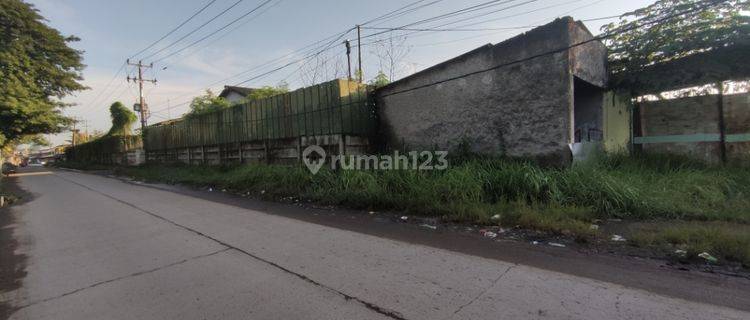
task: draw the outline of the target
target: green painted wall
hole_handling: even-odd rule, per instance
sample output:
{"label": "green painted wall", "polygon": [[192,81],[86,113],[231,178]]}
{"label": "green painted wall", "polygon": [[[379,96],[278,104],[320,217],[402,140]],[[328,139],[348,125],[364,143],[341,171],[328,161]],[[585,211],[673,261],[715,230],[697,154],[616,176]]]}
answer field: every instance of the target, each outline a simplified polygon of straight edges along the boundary
{"label": "green painted wall", "polygon": [[604,96],[603,108],[604,150],[607,152],[627,152],[630,144],[631,130],[631,104],[629,96],[620,95],[613,92],[607,92]]}

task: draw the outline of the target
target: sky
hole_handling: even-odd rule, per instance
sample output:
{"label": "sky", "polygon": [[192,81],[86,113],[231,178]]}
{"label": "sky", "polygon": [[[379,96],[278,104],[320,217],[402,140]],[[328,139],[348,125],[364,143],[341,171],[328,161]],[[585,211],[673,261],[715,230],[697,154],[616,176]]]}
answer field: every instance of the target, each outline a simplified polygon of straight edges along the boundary
{"label": "sky", "polygon": [[[490,2],[486,0],[347,0],[212,0],[26,0],[34,5],[52,26],[65,35],[75,35],[82,40],[70,45],[84,52],[83,84],[90,88],[63,99],[75,105],[64,110],[66,115],[78,118],[80,129],[107,131],[110,125],[108,106],[117,100],[131,107],[138,99],[137,85],[126,81],[126,76],[135,76],[135,67],[123,65],[129,57],[154,67],[144,70],[144,78],[157,80],[156,84],[144,83],[144,96],[152,113],[148,121],[154,123],[181,116],[188,110],[190,99],[210,89],[217,93],[226,85],[240,85],[249,87],[274,86],[284,81],[293,89],[339,77],[346,77],[346,52],[343,40],[352,40],[352,61],[356,66],[357,48],[355,25],[362,24],[362,56],[365,79],[371,79],[381,70],[398,79],[488,43],[497,43],[561,16],[569,16],[581,20],[619,15],[650,4],[655,0],[507,0],[441,17],[446,14]],[[583,21],[592,33],[599,34],[601,26],[617,19]],[[383,31],[421,21],[425,21],[408,27],[414,29],[450,29],[450,31]],[[407,13],[367,23],[371,20],[413,3]],[[71,138],[69,132],[48,137],[55,146]],[[204,7],[203,11],[161,41],[156,42]],[[386,58],[389,54],[397,58],[392,67]]]}

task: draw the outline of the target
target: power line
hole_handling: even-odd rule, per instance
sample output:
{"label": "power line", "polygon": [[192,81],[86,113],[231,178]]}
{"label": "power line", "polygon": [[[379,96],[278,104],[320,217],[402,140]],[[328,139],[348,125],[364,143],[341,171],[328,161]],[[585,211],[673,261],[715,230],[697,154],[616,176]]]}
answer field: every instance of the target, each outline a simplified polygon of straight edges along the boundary
{"label": "power line", "polygon": [[[492,18],[492,19],[475,22],[459,26],[463,28],[480,24],[502,20],[532,13],[550,9],[571,4],[583,1],[584,0],[574,0],[572,1],[568,1],[530,10],[527,11],[505,16]],[[453,22],[439,26],[437,27],[441,27],[452,24],[472,19],[465,19],[463,20],[453,21]],[[494,13],[499,12],[499,11],[488,12],[488,15]],[[477,17],[471,18],[473,19]]]}
{"label": "power line", "polygon": [[[380,25],[386,22],[391,21],[398,18],[411,13],[419,10],[426,7],[442,2],[444,0],[436,0],[429,3],[421,5],[417,7],[404,11],[392,16],[388,17],[381,21],[374,25]],[[364,25],[366,24],[361,24]]]}
{"label": "power line", "polygon": [[[425,32],[427,31],[432,32],[466,32],[487,31],[510,30],[522,29],[536,26],[518,26],[516,27],[509,27],[487,28],[468,28],[470,29],[454,28],[437,29],[431,28],[403,28],[398,30],[406,31],[410,31]],[[370,27],[368,28],[364,28],[362,29],[384,30],[391,28],[380,28]]]}
{"label": "power line", "polygon": [[[221,82],[234,78],[246,73],[256,70],[261,67],[277,62],[293,55],[313,46],[317,45],[335,37],[340,36],[340,33],[338,33],[307,45],[288,54],[278,58],[263,63],[255,66],[250,69],[244,71],[224,79],[218,81],[208,85],[210,87]],[[393,17],[393,15],[404,9],[425,1],[426,0],[418,0],[407,5],[391,11],[378,17],[362,23],[361,25],[366,25],[382,19]],[[442,1],[443,0],[438,0],[425,4],[421,5],[417,7],[409,9],[409,12],[411,12]],[[355,28],[351,28],[344,31],[344,33],[351,32]]]}
{"label": "power line", "polygon": [[114,81],[125,68],[127,64],[123,63],[116,72],[114,76],[110,79],[103,90],[98,93],[95,97],[86,104],[84,105],[84,109],[89,108],[94,105],[95,101],[96,102],[98,103],[99,99],[109,88]]}
{"label": "power line", "polygon": [[[444,14],[440,15],[436,17],[424,19],[414,23],[409,24],[408,26],[417,24],[421,21],[430,21],[434,20],[439,17],[446,17],[450,15],[454,15],[458,13],[462,13],[472,12],[477,10],[486,8],[502,4],[513,2],[519,0],[493,0],[469,7]],[[317,55],[331,48],[325,48],[317,53],[301,59],[286,64],[282,66],[260,75],[246,80],[237,84],[240,85],[256,79],[271,73],[278,71],[298,62],[302,61],[310,57]],[[533,1],[538,1],[536,0],[530,0]],[[401,10],[397,9],[396,11]]]}
{"label": "power line", "polygon": [[[374,22],[380,20],[389,20],[403,15],[404,14],[412,12],[419,9],[442,1],[443,0],[438,0],[430,2],[430,3],[406,10],[406,9],[423,2],[427,0],[420,0],[408,4],[397,9],[387,13],[375,18],[369,20],[365,22],[361,23],[361,25],[366,25]],[[399,12],[403,10],[403,12]]]}
{"label": "power line", "polygon": [[[248,23],[253,21],[255,19],[248,19],[248,20],[238,25],[234,28],[217,37],[203,46],[193,51],[188,54],[181,57],[176,60],[172,60],[169,64],[174,64],[175,61],[179,61],[183,59],[191,56],[202,50],[207,48],[211,46],[222,39],[246,25]],[[265,7],[262,11],[258,12],[256,17],[261,15],[268,11],[274,7],[280,4],[283,0],[278,0],[269,6]],[[167,69],[166,65],[163,69]]]}
{"label": "power line", "polygon": [[[488,36],[501,34],[506,32],[493,32],[484,34],[457,39],[447,41],[431,43],[420,44],[416,44],[413,46],[420,47],[435,46],[453,43],[474,39],[481,38]],[[539,25],[529,25],[525,26],[512,27],[498,28],[487,28],[486,31],[498,30],[502,30],[507,31],[517,29],[529,29],[541,26]],[[621,16],[617,15],[615,16],[611,16],[596,18],[586,19],[582,19],[578,21],[584,22],[604,20],[609,19],[618,18]],[[447,30],[440,29],[436,30],[430,30],[433,31],[454,31],[452,30]],[[461,29],[455,31],[471,30],[471,29]],[[472,29],[479,31],[480,29]]]}
{"label": "power line", "polygon": [[[221,80],[209,85],[209,87],[224,81],[235,78],[241,75],[276,63],[282,61],[286,58],[291,56],[304,50],[324,42],[327,40],[338,36],[334,42],[353,30],[355,28],[351,28],[342,33],[333,35],[297,50],[291,53],[252,68],[225,79]],[[378,19],[387,19],[404,13],[405,12],[413,12],[414,10],[438,3],[443,0],[438,0],[406,10],[404,8],[409,8],[424,1],[417,1],[397,9],[373,19],[367,21],[361,25],[369,24],[378,21]],[[314,53],[306,55],[302,59],[298,59],[280,66],[256,76],[254,76],[237,84],[238,85],[246,83],[250,81],[255,80],[283,69],[289,66],[302,61],[310,57],[331,49],[331,47],[324,45],[324,49]],[[475,7],[500,2],[500,0],[494,0],[472,7]],[[190,103],[187,101],[173,106],[171,107],[175,107]],[[153,112],[155,113],[164,111],[162,109]],[[314,52],[318,47],[307,52]],[[504,0],[507,1],[517,1],[515,0]]]}
{"label": "power line", "polygon": [[[173,33],[195,17],[202,12],[217,0],[212,0],[198,11],[162,37],[158,40],[148,46],[130,57],[130,59],[140,54],[149,49],[162,40]],[[84,104],[84,109],[90,108],[95,103],[99,103],[102,96],[109,88],[114,81],[125,68],[127,65],[127,63],[123,63],[118,69],[115,74],[102,91],[100,91],[95,98],[91,100],[85,106]],[[113,94],[109,94],[105,100],[110,98]],[[111,92],[114,93],[115,91]]]}
{"label": "power line", "polygon": [[[372,37],[402,28],[410,27],[421,24],[443,19],[458,15],[476,11],[488,8],[494,6],[508,3],[513,2],[518,0],[492,0],[494,1],[489,1],[458,10],[453,11],[443,14],[429,18],[424,19],[414,22],[403,25],[399,27],[393,28],[376,33],[363,37],[364,38]],[[538,0],[531,0],[536,1]]]}
{"label": "power line", "polygon": [[147,125],[148,111],[148,107],[145,101],[143,90],[143,82],[150,82],[156,85],[157,79],[143,79],[143,68],[153,68],[153,62],[149,65],[145,65],[140,62],[136,63],[131,63],[128,59],[126,63],[127,63],[138,68],[138,77],[127,77],[128,82],[131,80],[139,85],[139,101],[137,105],[137,109],[140,113],[141,123],[141,129],[143,133],[143,131]]}
{"label": "power line", "polygon": [[[397,27],[388,28],[382,31],[362,37],[367,38],[394,31],[401,31],[412,26],[419,24],[440,20],[454,16],[488,8],[487,3],[473,6],[475,9],[469,11],[461,10],[454,11],[451,13],[444,14],[437,17],[445,17],[440,19],[430,18],[421,20],[422,22],[416,22]],[[500,8],[489,13],[485,13],[467,18],[442,24],[435,27],[427,28],[422,28],[423,30],[410,32],[397,36],[404,37],[418,32],[427,31],[431,31],[436,28],[479,17],[489,14],[512,9],[529,3],[539,1],[537,0],[529,0],[529,1]],[[385,39],[376,40],[364,45],[375,43],[394,38],[396,36],[392,36]],[[511,0],[509,1],[505,1],[498,3],[493,3],[492,6],[513,2],[518,0]],[[461,12],[460,14],[456,14],[456,12]]]}
{"label": "power line", "polygon": [[[518,29],[518,30],[538,27],[538,23],[552,19],[553,18],[546,18],[529,25],[521,26],[490,28],[472,28],[465,29],[463,28],[484,23],[497,21],[520,16],[561,6],[572,4],[583,0],[576,0],[555,4],[548,6],[514,14],[462,25],[454,28],[439,28],[468,20],[474,19],[481,16],[470,17],[427,28],[402,28],[398,30],[411,31],[409,32],[383,39],[376,40],[365,44],[366,45],[384,41],[396,37],[408,37],[413,34],[423,32],[423,34],[411,37],[412,38],[429,35],[428,33],[445,31],[452,32],[492,31],[509,30]],[[495,32],[484,35],[473,36],[455,40],[442,42],[437,44],[444,44],[484,37],[485,36],[498,34],[502,32]],[[565,14],[599,3],[601,0],[567,11]],[[602,18],[582,20],[582,21],[588,21],[601,20],[612,17],[604,17]],[[502,8],[486,14],[489,14],[506,10],[506,8]],[[435,44],[423,44],[422,46],[430,46]],[[396,28],[385,29],[387,30],[396,29]]]}
{"label": "power line", "polygon": [[154,61],[157,62],[162,61],[183,51],[186,49],[191,47],[205,40],[235,23],[253,13],[262,7],[266,5],[273,0],[266,0],[260,4],[244,14],[233,20],[229,23],[214,31],[199,39],[180,49],[160,58]]}
{"label": "power line", "polygon": [[175,32],[201,13],[210,6],[218,0],[212,0],[205,5],[196,12],[173,29],[157,40],[150,44],[150,45],[129,57],[129,59],[133,59],[137,56],[149,49]]}
{"label": "power line", "polygon": [[[443,14],[411,23],[405,26],[410,26],[447,18],[458,15],[469,13],[499,5],[510,3],[519,0],[493,0]],[[303,61],[330,49],[330,46],[316,53],[310,54],[302,58],[285,64],[258,75],[245,80],[236,84],[237,85],[241,85],[251,81],[255,80],[284,69],[292,65]],[[389,13],[380,16],[379,18],[387,18],[399,13],[405,7],[401,7]],[[434,1],[423,5],[419,7],[422,7],[436,3],[439,1]],[[510,7],[506,7],[500,10],[506,10],[518,6],[516,5]],[[378,20],[378,18],[365,22],[367,23],[371,23]],[[175,105],[178,106],[188,103],[189,101],[184,102],[186,103]],[[407,8],[415,3],[405,6]],[[264,66],[263,64],[253,69]],[[229,79],[234,78],[235,76],[228,78]],[[537,1],[538,0],[533,0],[529,2]],[[352,29],[347,30],[349,33]],[[323,42],[322,40],[317,43]]]}
{"label": "power line", "polygon": [[591,39],[583,41],[561,48],[534,55],[524,58],[504,63],[488,68],[479,70],[433,82],[402,90],[382,95],[385,97],[406,93],[467,77],[499,69],[505,67],[528,61],[545,56],[563,52],[585,44],[606,39],[622,33],[646,26],[662,22],[687,14],[706,9],[721,2],[716,0],[713,1],[709,0],[712,4],[692,9],[686,10],[680,13],[676,13],[671,15],[626,28],[621,29],[601,36],[592,37]]}
{"label": "power line", "polygon": [[[292,52],[285,55],[265,62],[254,66],[249,69],[243,71],[223,79],[214,82],[205,86],[209,88],[221,83],[238,77],[248,73],[276,63],[282,61],[287,58],[291,57],[298,53],[305,51],[305,57],[309,53],[313,52],[321,47],[316,47],[310,50],[306,50],[309,48],[325,42],[336,37],[341,37],[351,32],[355,28],[351,28],[344,31],[314,42]],[[179,107],[185,103],[174,105]],[[160,112],[165,109],[161,109],[154,112]]]}
{"label": "power line", "polygon": [[229,7],[225,9],[207,21],[196,28],[195,28],[175,41],[155,52],[142,58],[142,60],[148,59],[154,56],[175,45],[196,32],[215,20],[229,11],[235,7],[239,4],[245,0],[238,0]]}

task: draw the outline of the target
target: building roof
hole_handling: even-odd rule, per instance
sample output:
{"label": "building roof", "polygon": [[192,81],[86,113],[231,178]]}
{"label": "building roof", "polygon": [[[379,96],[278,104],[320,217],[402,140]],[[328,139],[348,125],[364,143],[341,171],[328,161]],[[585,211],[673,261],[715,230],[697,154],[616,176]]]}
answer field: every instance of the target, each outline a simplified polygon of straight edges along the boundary
{"label": "building roof", "polygon": [[224,88],[219,95],[220,97],[224,97],[225,98],[232,92],[234,92],[241,95],[245,97],[247,96],[255,90],[257,89],[252,88],[242,87],[236,86],[224,86]]}

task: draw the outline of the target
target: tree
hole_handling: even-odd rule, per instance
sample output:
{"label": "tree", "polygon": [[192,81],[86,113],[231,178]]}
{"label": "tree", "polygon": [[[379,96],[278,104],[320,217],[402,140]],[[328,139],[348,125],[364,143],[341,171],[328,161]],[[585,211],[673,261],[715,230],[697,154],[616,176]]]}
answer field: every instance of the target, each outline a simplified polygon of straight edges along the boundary
{"label": "tree", "polygon": [[45,25],[45,20],[32,5],[19,0],[2,0],[0,4],[0,77],[0,147],[10,144],[15,144],[24,137],[47,133],[63,132],[73,121],[62,114],[62,109],[68,105],[59,100],[76,91],[87,89],[78,81],[82,80],[81,72],[84,67],[82,63],[82,52],[69,47],[68,43],[80,40],[75,37],[65,37],[57,30]]}
{"label": "tree", "polygon": [[13,142],[5,145],[0,149],[0,158],[4,158],[11,157],[18,146],[26,144],[32,145],[43,146],[49,146],[51,145],[50,141],[41,135],[27,135],[17,139],[13,140]]}
{"label": "tree", "polygon": [[404,36],[394,35],[392,31],[391,34],[385,38],[374,41],[374,48],[371,52],[378,58],[380,69],[388,79],[396,79],[401,71],[403,66],[403,61],[408,55],[412,48],[406,44],[407,37]]}
{"label": "tree", "polygon": [[746,0],[658,0],[652,5],[622,15],[619,22],[606,25],[602,27],[603,34],[614,34],[606,41],[610,51],[610,66],[613,73],[636,72],[643,67],[656,63],[667,61],[736,44],[740,42],[747,43],[750,39],[750,18],[747,14],[750,9],[750,1]]}
{"label": "tree", "polygon": [[371,80],[370,79],[369,85],[376,87],[382,87],[390,83],[390,79],[388,77],[383,71],[379,71],[379,72],[376,76],[376,77]]}
{"label": "tree", "polygon": [[270,97],[289,92],[289,87],[286,82],[282,81],[276,87],[270,86],[264,86],[261,88],[255,89],[248,95],[247,100],[257,100],[266,98]]}
{"label": "tree", "polygon": [[306,86],[312,86],[318,84],[323,81],[344,77],[348,75],[348,71],[346,68],[346,62],[340,54],[336,53],[326,54],[322,53],[318,53],[311,57],[310,57],[301,63],[300,67],[298,68],[301,82]]}
{"label": "tree", "polygon": [[225,98],[217,96],[210,90],[207,90],[205,94],[201,96],[194,98],[191,103],[190,106],[191,111],[185,115],[187,117],[193,117],[212,112],[218,111],[229,107],[230,104]]}
{"label": "tree", "polygon": [[137,120],[136,114],[126,107],[119,101],[113,103],[110,107],[110,113],[112,121],[112,126],[106,136],[126,136],[132,134],[132,126]]}

